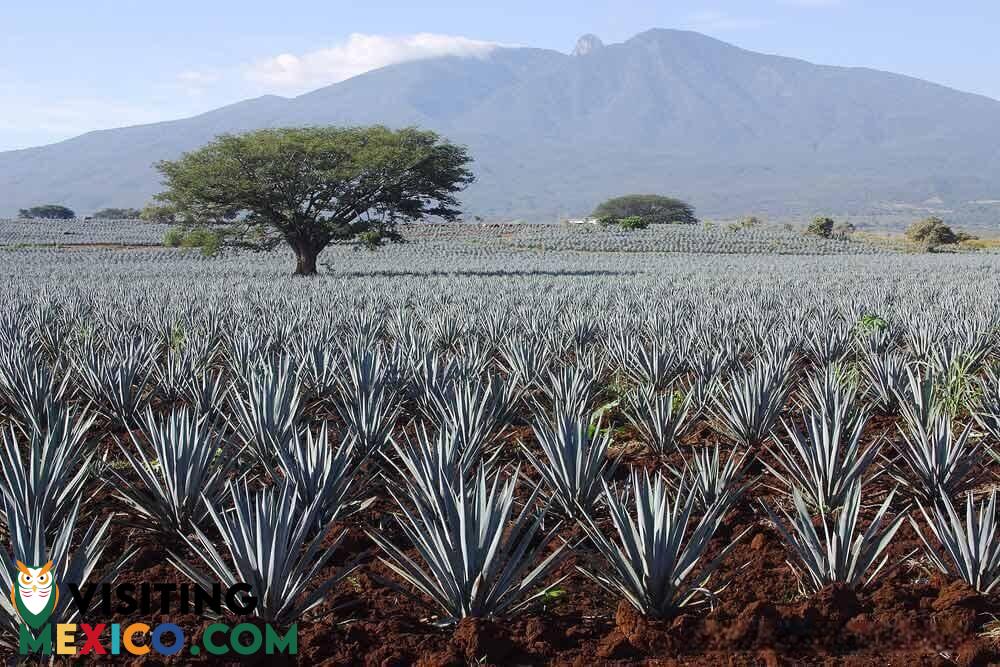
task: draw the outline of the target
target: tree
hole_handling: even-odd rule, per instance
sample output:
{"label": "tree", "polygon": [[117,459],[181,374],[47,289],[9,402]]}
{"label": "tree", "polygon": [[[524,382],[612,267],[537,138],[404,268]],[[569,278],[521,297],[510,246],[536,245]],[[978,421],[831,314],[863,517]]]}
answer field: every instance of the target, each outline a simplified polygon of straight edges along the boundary
{"label": "tree", "polygon": [[806,231],[807,234],[824,238],[829,238],[832,236],[835,222],[832,218],[820,216],[815,218],[809,225]]}
{"label": "tree", "polygon": [[678,199],[659,195],[653,195],[633,194],[610,199],[599,205],[591,215],[596,218],[610,217],[618,219],[636,216],[643,218],[648,224],[696,224],[698,220],[692,206]]}
{"label": "tree", "polygon": [[138,219],[141,214],[140,210],[132,208],[104,208],[93,213],[91,217],[95,219],[110,220],[131,220]]}
{"label": "tree", "polygon": [[955,244],[960,240],[958,235],[940,218],[933,216],[914,223],[905,232],[906,238],[913,242],[918,243],[928,250],[932,250],[941,245]]}
{"label": "tree", "polygon": [[19,210],[18,217],[28,219],[73,219],[77,216],[72,209],[61,205],[51,204],[47,204]]}
{"label": "tree", "polygon": [[181,221],[189,225],[227,225],[226,243],[265,251],[286,242],[296,254],[296,275],[314,275],[318,254],[331,243],[350,243],[375,248],[387,240],[399,240],[396,223],[436,216],[452,222],[460,213],[455,195],[475,180],[467,167],[471,160],[466,149],[441,139],[436,133],[410,128],[395,131],[381,126],[344,128],[324,127],[269,129],[238,135],[223,135],[204,147],[184,155],[178,160],[157,163],[167,189],[155,199]]}

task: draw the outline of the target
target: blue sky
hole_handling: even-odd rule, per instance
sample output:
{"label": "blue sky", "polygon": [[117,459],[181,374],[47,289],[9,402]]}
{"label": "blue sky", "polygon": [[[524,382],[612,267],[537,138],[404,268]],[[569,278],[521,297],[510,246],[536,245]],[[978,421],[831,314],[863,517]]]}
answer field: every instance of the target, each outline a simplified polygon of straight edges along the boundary
{"label": "blue sky", "polygon": [[1000,99],[1000,41],[995,36],[1000,20],[1000,3],[990,0],[940,2],[929,0],[774,0],[701,2],[638,0],[597,1],[591,0],[508,0],[488,3],[433,0],[418,2],[287,0],[280,2],[194,0],[47,0],[24,2],[11,0],[0,4],[0,150],[48,143],[96,129],[182,117],[263,93],[294,95],[391,62],[441,53],[479,53],[489,43],[533,46],[569,51],[579,35],[592,31],[610,44],[652,27],[694,29],[752,50],[791,56],[825,64],[872,67],[907,74]]}

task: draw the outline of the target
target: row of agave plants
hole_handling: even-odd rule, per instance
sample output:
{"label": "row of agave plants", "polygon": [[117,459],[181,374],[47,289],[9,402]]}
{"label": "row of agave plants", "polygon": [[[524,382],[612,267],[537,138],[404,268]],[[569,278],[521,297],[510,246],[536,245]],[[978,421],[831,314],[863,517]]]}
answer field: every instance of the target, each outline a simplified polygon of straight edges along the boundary
{"label": "row of agave plants", "polygon": [[[398,589],[434,606],[443,620],[514,613],[557,585],[551,572],[573,548],[596,549],[604,565],[581,572],[649,616],[669,616],[681,608],[713,603],[727,585],[718,570],[742,535],[711,549],[717,530],[736,508],[757,502],[784,540],[795,575],[808,592],[834,582],[863,587],[883,569],[891,541],[903,522],[912,522],[934,566],[988,594],[1000,579],[996,493],[975,499],[1000,435],[1000,377],[992,367],[998,351],[997,319],[958,323],[946,334],[925,325],[897,331],[879,317],[850,319],[813,313],[811,327],[779,326],[762,316],[743,320],[740,337],[709,338],[674,311],[606,326],[568,313],[552,328],[552,320],[518,320],[489,307],[474,325],[446,311],[418,318],[413,311],[369,304],[323,327],[304,328],[296,318],[266,326],[249,317],[236,321],[212,310],[182,316],[99,308],[80,300],[59,306],[10,309],[0,319],[0,401],[9,422],[3,433],[2,517],[14,557],[25,562],[55,561],[59,581],[112,580],[133,552],[104,556],[113,530],[135,526],[160,543],[178,570],[199,585],[249,583],[258,602],[255,613],[268,622],[287,626],[315,608],[358,563],[329,567],[349,521],[360,517]],[[622,462],[609,425],[620,418],[651,452],[665,457],[658,470],[614,475]],[[698,421],[712,426],[725,446],[690,447],[684,438]],[[894,416],[897,433],[873,439],[867,426],[875,414]],[[861,502],[874,487],[891,489],[869,518]],[[507,429],[530,424],[534,437],[512,444]],[[13,634],[14,611],[0,598],[4,626]],[[587,536],[581,545],[564,542],[570,524]],[[371,512],[377,496],[396,508],[388,514]],[[56,618],[74,613],[64,599]]]}

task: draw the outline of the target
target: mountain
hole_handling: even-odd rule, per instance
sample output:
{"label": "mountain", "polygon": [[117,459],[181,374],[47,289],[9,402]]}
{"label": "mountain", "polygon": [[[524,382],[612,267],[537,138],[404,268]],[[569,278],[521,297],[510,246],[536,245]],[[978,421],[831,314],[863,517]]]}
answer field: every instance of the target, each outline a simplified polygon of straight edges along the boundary
{"label": "mountain", "polygon": [[388,66],[292,99],[265,95],[188,119],[90,133],[50,146],[0,153],[0,215],[42,202],[62,202],[82,212],[106,206],[140,206],[159,189],[153,163],[202,145],[220,133],[264,127],[316,124],[419,125],[470,146],[478,181],[463,196],[467,212],[485,217],[542,220],[587,213],[605,197],[630,192],[660,192],[685,197],[704,215],[770,214],[779,216],[905,210],[930,202],[939,209],[967,212],[971,202],[1000,200],[1000,102],[912,78],[868,69],[821,66],[794,59],[751,52],[693,32],[653,29],[620,44],[605,45],[592,34],[581,39],[572,55],[532,48],[498,48],[485,57],[441,57]]}

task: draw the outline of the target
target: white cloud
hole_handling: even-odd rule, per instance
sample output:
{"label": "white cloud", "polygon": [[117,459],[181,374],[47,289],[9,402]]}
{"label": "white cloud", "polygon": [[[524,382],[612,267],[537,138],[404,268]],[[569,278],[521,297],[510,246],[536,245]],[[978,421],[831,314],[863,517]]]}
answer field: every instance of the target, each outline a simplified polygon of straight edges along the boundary
{"label": "white cloud", "polygon": [[343,80],[386,65],[446,55],[484,57],[500,45],[464,37],[429,33],[395,36],[354,33],[332,47],[297,54],[287,53],[248,63],[187,69],[166,80],[150,81],[147,89],[130,91],[129,99],[116,99],[113,95],[98,97],[90,91],[69,90],[54,98],[47,89],[6,80],[0,70],[0,151],[57,141],[93,130],[154,122],[187,116],[265,93],[285,94],[303,92]]}
{"label": "white cloud", "polygon": [[343,42],[334,46],[297,55],[285,53],[254,63],[245,69],[244,74],[247,80],[262,87],[274,89],[309,89],[338,82],[377,68],[403,62],[447,55],[484,57],[496,48],[497,44],[458,36],[424,33],[402,36],[390,36],[353,33]]}

